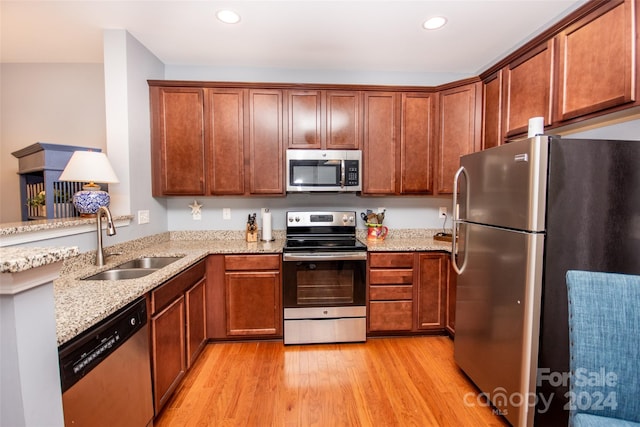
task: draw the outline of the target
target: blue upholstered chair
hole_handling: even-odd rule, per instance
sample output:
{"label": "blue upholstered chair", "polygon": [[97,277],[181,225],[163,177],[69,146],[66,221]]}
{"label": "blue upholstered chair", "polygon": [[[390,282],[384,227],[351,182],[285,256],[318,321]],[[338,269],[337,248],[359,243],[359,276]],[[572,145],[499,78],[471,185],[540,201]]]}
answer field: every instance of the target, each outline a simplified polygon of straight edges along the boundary
{"label": "blue upholstered chair", "polygon": [[571,371],[570,394],[570,425],[575,427],[616,426],[640,426],[640,276],[580,271],[568,271],[567,282],[569,305],[570,366]]}

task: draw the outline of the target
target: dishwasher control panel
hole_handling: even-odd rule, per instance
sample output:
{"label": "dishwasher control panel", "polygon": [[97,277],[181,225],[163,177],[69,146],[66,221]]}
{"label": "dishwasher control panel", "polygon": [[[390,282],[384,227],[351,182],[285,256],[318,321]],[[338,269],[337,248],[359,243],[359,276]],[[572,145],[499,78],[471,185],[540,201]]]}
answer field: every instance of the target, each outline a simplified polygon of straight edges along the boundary
{"label": "dishwasher control panel", "polygon": [[140,298],[102,321],[81,334],[77,337],[59,347],[59,357],[62,391],[64,392],[92,370],[96,366],[130,337],[147,323],[146,302],[144,298]]}

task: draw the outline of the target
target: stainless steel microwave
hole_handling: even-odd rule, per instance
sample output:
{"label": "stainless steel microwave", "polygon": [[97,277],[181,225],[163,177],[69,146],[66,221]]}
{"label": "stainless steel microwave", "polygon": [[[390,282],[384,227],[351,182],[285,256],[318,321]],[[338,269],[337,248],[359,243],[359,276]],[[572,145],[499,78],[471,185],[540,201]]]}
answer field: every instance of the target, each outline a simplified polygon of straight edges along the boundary
{"label": "stainless steel microwave", "polygon": [[356,192],[362,190],[362,152],[358,150],[286,150],[286,192]]}

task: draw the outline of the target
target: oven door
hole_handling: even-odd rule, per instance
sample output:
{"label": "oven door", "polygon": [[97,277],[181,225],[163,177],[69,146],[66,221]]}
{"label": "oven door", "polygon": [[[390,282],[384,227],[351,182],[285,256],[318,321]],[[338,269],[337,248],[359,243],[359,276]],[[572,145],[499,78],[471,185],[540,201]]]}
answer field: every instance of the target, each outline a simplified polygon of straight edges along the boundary
{"label": "oven door", "polygon": [[364,306],[366,306],[366,251],[356,252],[323,252],[301,253],[283,253],[283,308]]}

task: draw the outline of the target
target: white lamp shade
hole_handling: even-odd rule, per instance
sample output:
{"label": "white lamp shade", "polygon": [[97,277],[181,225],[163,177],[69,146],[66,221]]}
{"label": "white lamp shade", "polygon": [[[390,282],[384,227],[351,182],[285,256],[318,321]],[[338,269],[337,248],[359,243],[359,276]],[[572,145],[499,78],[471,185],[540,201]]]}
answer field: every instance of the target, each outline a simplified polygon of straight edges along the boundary
{"label": "white lamp shade", "polygon": [[102,152],[88,151],[75,151],[67,164],[58,181],[94,182],[103,183],[118,183],[119,181],[106,155]]}

